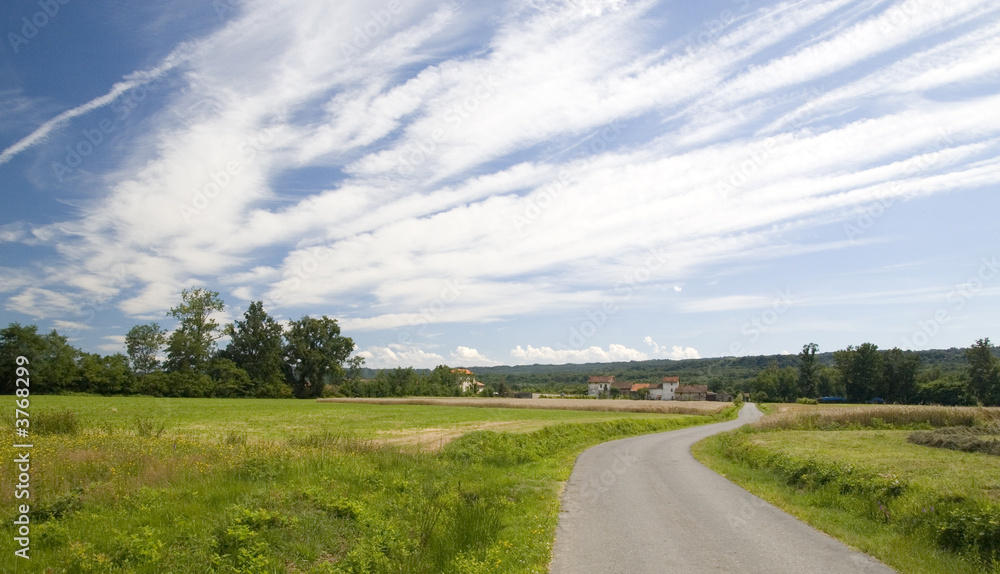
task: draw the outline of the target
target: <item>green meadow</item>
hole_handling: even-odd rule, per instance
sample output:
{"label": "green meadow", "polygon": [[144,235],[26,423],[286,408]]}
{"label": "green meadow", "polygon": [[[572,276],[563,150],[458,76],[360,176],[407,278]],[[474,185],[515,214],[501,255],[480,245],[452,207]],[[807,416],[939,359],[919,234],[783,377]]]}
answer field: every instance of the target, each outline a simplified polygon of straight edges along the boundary
{"label": "green meadow", "polygon": [[[13,559],[13,535],[3,537],[2,571],[27,572],[305,572],[318,573],[403,572],[424,573],[547,572],[558,513],[559,493],[577,455],[587,447],[610,439],[707,423],[734,415],[733,409],[715,416],[523,409],[494,409],[412,405],[322,404],[298,400],[111,398],[83,396],[42,396],[32,398],[31,503],[31,561]],[[15,519],[14,480],[0,483],[1,519],[8,525]],[[9,462],[15,457],[11,441],[3,442],[0,453]]]}

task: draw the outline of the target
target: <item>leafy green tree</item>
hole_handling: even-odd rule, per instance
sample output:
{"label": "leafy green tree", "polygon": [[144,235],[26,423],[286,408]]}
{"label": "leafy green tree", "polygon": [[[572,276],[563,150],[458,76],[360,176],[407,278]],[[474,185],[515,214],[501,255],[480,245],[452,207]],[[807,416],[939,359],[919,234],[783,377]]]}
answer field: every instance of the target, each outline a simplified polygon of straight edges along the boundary
{"label": "leafy green tree", "polygon": [[32,392],[37,392],[38,388],[44,386],[43,378],[36,370],[36,363],[43,356],[45,345],[44,338],[38,334],[36,325],[23,326],[15,322],[0,331],[0,378],[2,382],[4,394],[11,394],[15,392],[16,384],[17,357],[22,356],[28,359],[30,365],[27,365],[30,376],[28,381]]}
{"label": "leafy green tree", "polygon": [[816,354],[818,350],[818,345],[814,343],[805,344],[799,355],[799,387],[803,396],[812,397],[817,397],[819,365],[816,358]]}
{"label": "leafy green tree", "polygon": [[[209,374],[190,370],[174,371],[164,373],[154,373],[150,375],[159,383],[165,384],[166,388],[164,393],[166,396],[199,398],[205,398],[213,396],[216,384]],[[165,375],[161,378],[154,376]],[[206,365],[207,370],[210,365]]]}
{"label": "leafy green tree", "polygon": [[199,288],[182,291],[182,301],[180,305],[171,309],[169,315],[180,321],[178,327],[167,339],[167,358],[166,365],[167,371],[204,374],[214,350],[215,342],[218,337],[218,323],[210,316],[214,312],[224,311],[224,305],[217,292]]}
{"label": "leafy green tree", "polygon": [[232,398],[254,396],[255,383],[247,372],[230,359],[222,357],[215,357],[210,361],[208,375],[214,384],[210,396],[224,398]]}
{"label": "leafy green tree", "polygon": [[125,341],[128,355],[132,369],[138,376],[145,376],[159,369],[160,363],[159,354],[166,342],[166,334],[156,322],[142,325],[134,325],[126,335]]}
{"label": "leafy green tree", "polygon": [[433,396],[461,396],[461,391],[460,378],[459,374],[452,372],[452,369],[446,365],[438,365],[428,376],[428,385]]}
{"label": "leafy green tree", "polygon": [[824,365],[821,365],[818,370],[817,377],[817,397],[834,396],[845,396],[846,394],[839,372],[836,368]]}
{"label": "leafy green tree", "polygon": [[794,402],[798,397],[799,392],[798,381],[798,373],[794,367],[789,366],[782,368],[777,363],[772,361],[767,368],[759,372],[751,385],[751,390],[758,398],[764,401],[775,401]]}
{"label": "leafy green tree", "polygon": [[[512,393],[505,380],[502,380],[498,383],[496,392],[498,397],[511,397]],[[614,387],[613,390],[618,391]]]}
{"label": "leafy green tree", "polygon": [[250,377],[250,383],[242,396],[266,397],[278,397],[290,395],[282,370],[284,361],[283,328],[264,309],[261,300],[251,303],[244,315],[244,320],[238,320],[226,326],[224,332],[232,339],[227,348],[220,352],[220,356],[230,360]]}
{"label": "leafy green tree", "polygon": [[882,356],[875,344],[865,343],[856,348],[850,345],[846,350],[834,352],[834,360],[846,392],[846,397],[849,402],[863,402],[871,398],[879,396],[884,393],[883,364]]}
{"label": "leafy green tree", "polygon": [[970,406],[975,404],[975,400],[969,393],[968,383],[962,375],[943,376],[918,383],[915,399],[921,404],[952,406]]}
{"label": "leafy green tree", "polygon": [[323,316],[320,320],[305,315],[299,321],[291,321],[285,335],[286,342],[285,350],[287,377],[291,384],[295,396],[302,398],[313,398],[321,396],[326,383],[340,384],[345,378],[344,364],[354,349],[354,343],[351,338],[342,336],[340,328],[336,320]]}
{"label": "leafy green tree", "polygon": [[905,352],[897,347],[883,352],[883,379],[884,392],[883,397],[887,402],[908,404],[916,399],[916,383],[921,361],[920,356],[913,352]]}
{"label": "leafy green tree", "polygon": [[968,382],[969,390],[973,397],[985,405],[1000,405],[1000,360],[993,353],[993,346],[988,337],[976,341],[966,352],[966,358],[968,365]]}
{"label": "leafy green tree", "polygon": [[78,385],[79,390],[106,395],[130,394],[135,392],[135,375],[130,367],[128,358],[120,353],[108,356],[102,356],[97,354],[83,353],[80,358],[81,381]]}

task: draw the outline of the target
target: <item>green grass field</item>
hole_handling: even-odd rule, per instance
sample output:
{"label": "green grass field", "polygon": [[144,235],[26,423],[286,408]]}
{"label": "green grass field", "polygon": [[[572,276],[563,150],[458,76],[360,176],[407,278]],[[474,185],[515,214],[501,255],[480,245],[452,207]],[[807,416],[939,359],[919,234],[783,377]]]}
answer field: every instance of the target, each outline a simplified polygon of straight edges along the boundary
{"label": "green grass field", "polygon": [[[31,561],[17,560],[17,572],[143,572],[546,572],[558,514],[558,495],[578,453],[593,444],[625,436],[673,429],[720,419],[716,417],[551,410],[324,404],[302,401],[69,397],[33,397],[31,419],[57,434],[34,434],[31,455]],[[14,480],[0,483],[1,519],[8,525],[15,518]],[[2,571],[14,571],[12,535],[2,540]],[[0,454],[8,462],[15,456],[10,441],[4,441]],[[438,442],[396,441],[429,433]],[[69,409],[74,416],[51,416]]]}
{"label": "green grass field", "polygon": [[979,453],[968,453],[913,444],[906,440],[912,430],[895,430],[879,416],[874,423],[881,429],[862,429],[852,420],[853,430],[774,430],[774,423],[763,422],[757,429],[746,429],[713,437],[696,445],[695,454],[704,463],[752,492],[856,548],[870,554],[903,573],[1000,573],[1000,476],[1000,457]]}

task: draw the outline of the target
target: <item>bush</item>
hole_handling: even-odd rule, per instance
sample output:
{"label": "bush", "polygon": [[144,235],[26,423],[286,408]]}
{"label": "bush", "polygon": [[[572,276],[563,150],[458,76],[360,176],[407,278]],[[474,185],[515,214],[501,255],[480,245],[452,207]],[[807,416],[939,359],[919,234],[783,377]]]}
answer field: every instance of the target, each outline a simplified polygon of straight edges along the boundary
{"label": "bush", "polygon": [[816,399],[801,397],[803,398],[798,398],[796,401],[797,404],[816,405],[819,403]]}
{"label": "bush", "polygon": [[74,412],[68,408],[56,411],[49,411],[41,410],[33,414],[30,420],[30,429],[39,434],[77,434],[79,427],[78,421]]}

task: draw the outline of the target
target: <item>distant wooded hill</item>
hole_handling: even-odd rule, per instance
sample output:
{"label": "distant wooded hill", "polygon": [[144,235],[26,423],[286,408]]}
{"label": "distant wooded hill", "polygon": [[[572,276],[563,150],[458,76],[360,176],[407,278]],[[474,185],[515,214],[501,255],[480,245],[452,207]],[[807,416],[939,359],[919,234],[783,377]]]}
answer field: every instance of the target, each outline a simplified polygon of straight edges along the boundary
{"label": "distant wooded hill", "polygon": [[[497,384],[502,381],[514,389],[541,392],[578,392],[585,386],[589,375],[614,375],[618,380],[638,382],[653,382],[664,376],[679,376],[684,384],[707,384],[711,390],[747,388],[759,373],[771,365],[797,367],[800,361],[797,354],[674,360],[661,359],[642,361],[551,365],[547,364],[483,367],[470,367],[481,382]],[[964,348],[917,351],[921,359],[921,369],[939,369],[944,374],[964,372],[967,368]],[[834,366],[834,352],[816,354],[819,365]],[[374,378],[377,370],[365,368],[363,374],[364,378]],[[416,370],[425,374],[430,370]]]}

